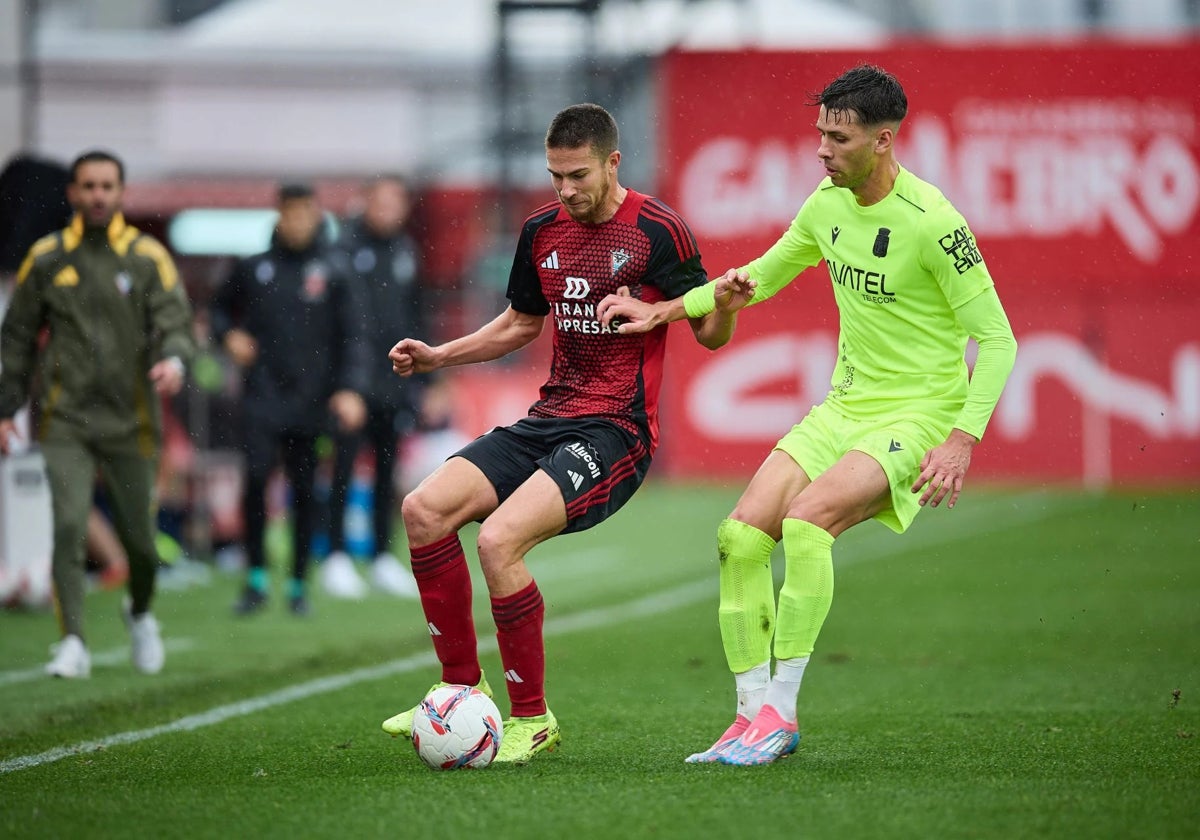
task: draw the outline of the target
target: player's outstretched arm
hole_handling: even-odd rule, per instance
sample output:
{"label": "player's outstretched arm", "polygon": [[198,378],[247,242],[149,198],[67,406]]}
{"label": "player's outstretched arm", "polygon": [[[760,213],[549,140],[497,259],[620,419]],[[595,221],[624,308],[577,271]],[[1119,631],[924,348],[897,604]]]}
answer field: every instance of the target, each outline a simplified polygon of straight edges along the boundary
{"label": "player's outstretched arm", "polygon": [[401,376],[431,372],[440,368],[489,361],[499,358],[527,345],[540,335],[546,317],[516,311],[510,306],[496,318],[473,333],[434,347],[416,339],[406,338],[398,342],[388,354],[393,366],[393,371]]}

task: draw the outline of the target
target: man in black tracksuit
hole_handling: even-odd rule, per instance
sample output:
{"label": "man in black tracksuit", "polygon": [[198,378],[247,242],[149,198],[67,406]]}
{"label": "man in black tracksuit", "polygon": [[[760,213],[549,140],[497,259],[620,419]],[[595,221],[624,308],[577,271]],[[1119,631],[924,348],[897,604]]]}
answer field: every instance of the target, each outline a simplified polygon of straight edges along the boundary
{"label": "man in black tracksuit", "polygon": [[366,347],[363,339],[364,317],[362,302],[348,283],[342,255],[328,247],[322,236],[323,213],[311,187],[303,183],[281,186],[278,196],[279,220],[269,250],[240,261],[215,297],[211,313],[213,334],[244,373],[242,411],[246,477],[243,510],[248,569],[246,588],[234,609],[237,614],[251,614],[265,606],[268,586],[264,544],[267,480],[281,452],[292,495],[290,516],[293,538],[293,561],[288,593],[290,609],[299,616],[309,611],[304,586],[314,518],[313,493],[317,439],[328,427],[331,413],[343,432],[360,428],[367,412],[361,396],[366,386]]}
{"label": "man in black tracksuit", "polygon": [[369,359],[366,391],[367,419],[361,433],[339,435],[330,495],[330,554],[322,565],[320,578],[326,590],[335,597],[358,598],[365,594],[366,586],[356,571],[344,535],[344,515],[356,454],[364,441],[372,447],[375,462],[373,493],[373,548],[369,576],[376,589],[398,597],[417,597],[416,585],[407,566],[397,559],[390,549],[394,511],[393,475],[399,437],[416,426],[422,381],[397,377],[387,355],[399,335],[426,335],[426,317],[416,244],[406,229],[412,201],[404,179],[392,175],[375,178],[366,185],[362,214],[347,221],[339,247],[346,255],[357,294],[366,301]]}

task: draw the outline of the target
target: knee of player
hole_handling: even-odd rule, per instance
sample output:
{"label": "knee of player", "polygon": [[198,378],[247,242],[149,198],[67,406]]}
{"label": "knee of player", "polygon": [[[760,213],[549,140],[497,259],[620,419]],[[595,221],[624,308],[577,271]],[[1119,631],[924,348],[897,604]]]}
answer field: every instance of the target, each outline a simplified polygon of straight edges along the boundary
{"label": "knee of player", "polygon": [[401,514],[406,530],[411,540],[414,535],[441,531],[444,518],[433,503],[427,491],[418,488],[406,495],[401,505]]}
{"label": "knee of player", "polygon": [[845,529],[849,514],[834,502],[820,495],[803,493],[790,504],[787,513],[787,519],[797,519],[807,522],[831,533]]}
{"label": "knee of player", "polygon": [[717,533],[718,551],[723,563],[725,557],[732,553],[744,556],[757,556],[761,553],[770,554],[779,538],[780,524],[777,513],[773,520],[763,515],[743,510],[740,505],[718,526]]}
{"label": "knee of player", "polygon": [[485,520],[480,527],[477,542],[478,555],[483,570],[501,570],[520,558],[519,543],[512,531],[502,525]]}

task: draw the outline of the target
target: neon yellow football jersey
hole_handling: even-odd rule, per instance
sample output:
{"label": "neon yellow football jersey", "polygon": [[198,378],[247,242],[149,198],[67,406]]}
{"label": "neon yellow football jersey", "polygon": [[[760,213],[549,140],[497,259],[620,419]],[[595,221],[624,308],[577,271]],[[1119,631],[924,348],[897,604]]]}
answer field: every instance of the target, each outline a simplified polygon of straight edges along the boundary
{"label": "neon yellow football jersey", "polygon": [[880,202],[864,208],[849,189],[835,187],[827,177],[806,200],[788,230],[766,253],[745,267],[758,284],[752,303],[770,298],[804,270],[825,260],[841,318],[837,360],[827,400],[848,417],[866,419],[899,412],[931,415],[952,422],[963,405],[968,389],[968,371],[964,357],[968,335],[953,311],[994,285],[966,221],[937,188],[902,168],[890,194]]}

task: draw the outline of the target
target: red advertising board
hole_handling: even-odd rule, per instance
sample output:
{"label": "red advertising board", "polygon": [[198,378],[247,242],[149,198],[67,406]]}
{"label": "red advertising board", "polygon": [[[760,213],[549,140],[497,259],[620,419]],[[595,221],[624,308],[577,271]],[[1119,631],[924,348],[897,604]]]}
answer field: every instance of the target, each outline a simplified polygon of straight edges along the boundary
{"label": "red advertising board", "polygon": [[[659,102],[659,194],[691,223],[711,274],[745,263],[771,246],[824,174],[816,157],[815,112],[806,97],[850,66],[867,60],[893,71],[905,86],[911,108],[897,140],[900,163],[940,187],[968,220],[997,284],[1021,346],[1016,367],[973,465],[972,478],[1132,484],[1200,481],[1200,243],[1200,88],[1194,83],[1200,45],[1111,45],[1062,47],[906,46],[867,53],[678,53],[663,59]],[[694,345],[682,327],[672,337],[664,393],[661,465],[675,476],[748,476],[774,443],[828,388],[838,325],[824,265],[811,269],[769,303],[745,311],[732,344],[713,354]]]}

